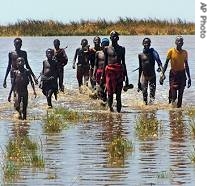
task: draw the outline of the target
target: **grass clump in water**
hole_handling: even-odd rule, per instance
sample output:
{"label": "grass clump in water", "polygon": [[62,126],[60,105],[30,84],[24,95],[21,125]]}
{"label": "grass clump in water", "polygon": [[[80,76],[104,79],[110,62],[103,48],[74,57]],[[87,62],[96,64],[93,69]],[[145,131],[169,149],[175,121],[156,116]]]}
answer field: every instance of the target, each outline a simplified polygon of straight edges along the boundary
{"label": "grass clump in water", "polygon": [[195,147],[193,147],[193,149],[188,155],[189,160],[190,158],[191,163],[195,164]]}
{"label": "grass clump in water", "polygon": [[9,142],[6,147],[6,151],[4,154],[5,158],[5,162],[3,163],[3,167],[4,179],[7,180],[13,180],[19,177],[19,173],[21,169],[25,166],[30,166],[34,168],[44,168],[45,166],[45,162],[43,156],[38,151],[38,145],[37,143],[32,141],[28,136],[19,136],[17,137],[9,140]]}
{"label": "grass clump in water", "polygon": [[69,110],[65,108],[62,107],[56,108],[50,112],[48,110],[46,118],[44,120],[44,128],[45,132],[53,133],[57,133],[62,131],[63,129],[67,127],[67,122],[77,122],[79,120],[79,116],[78,112]]}
{"label": "grass clump in water", "polygon": [[190,107],[190,108],[186,110],[186,115],[187,115],[189,119],[190,132],[194,138],[195,136],[195,108],[194,107]]}
{"label": "grass clump in water", "polygon": [[167,171],[160,171],[162,172],[158,173],[157,178],[164,179],[168,178],[172,178],[174,174],[174,171],[171,169]]}
{"label": "grass clump in water", "polygon": [[67,109],[63,107],[58,107],[60,108],[56,108],[54,111],[55,116],[56,115],[60,115],[62,118],[62,119],[72,122],[77,122],[79,120],[79,116],[78,112],[70,110]]}
{"label": "grass clump in water", "polygon": [[160,126],[160,120],[159,122],[155,116],[154,118],[154,113],[145,113],[141,118],[140,115],[137,119],[135,128],[136,134],[139,138],[139,139],[143,139],[149,137],[157,137],[158,135],[158,130]]}
{"label": "grass clump in water", "polygon": [[131,152],[133,150],[133,146],[131,142],[128,140],[122,137],[116,137],[118,138],[114,138],[108,145],[108,146],[109,160],[110,164],[114,164],[119,165],[124,164],[124,161],[130,151]]}

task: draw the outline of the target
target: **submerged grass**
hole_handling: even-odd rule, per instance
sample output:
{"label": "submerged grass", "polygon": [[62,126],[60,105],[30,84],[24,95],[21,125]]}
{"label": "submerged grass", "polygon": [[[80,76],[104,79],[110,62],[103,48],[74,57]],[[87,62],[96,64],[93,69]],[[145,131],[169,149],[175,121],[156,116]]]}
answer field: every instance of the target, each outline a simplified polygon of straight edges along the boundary
{"label": "submerged grass", "polygon": [[50,110],[47,111],[47,115],[45,116],[43,120],[44,122],[44,131],[47,133],[58,133],[62,131],[63,129],[68,128],[69,124],[76,124],[80,122],[86,123],[91,121],[106,121],[108,117],[109,119],[109,114],[107,114],[95,112],[86,113],[78,111],[70,110],[67,108],[63,107],[60,107]]}
{"label": "submerged grass", "polygon": [[64,128],[68,127],[68,123],[66,122],[77,122],[79,118],[79,116],[78,112],[66,109],[67,108],[59,107],[47,112],[46,118],[44,118],[44,131],[48,133],[56,133],[61,132]]}
{"label": "submerged grass", "polygon": [[195,136],[195,107],[191,107],[189,108],[185,111],[187,116],[188,116],[189,120],[190,132],[194,138]]}
{"label": "submerged grass", "polygon": [[62,36],[85,35],[109,35],[110,31],[117,30],[120,34],[125,35],[175,35],[180,34],[185,35],[183,34],[194,35],[195,33],[195,22],[188,22],[179,18],[175,20],[170,20],[150,19],[152,18],[144,19],[138,19],[126,17],[124,18],[120,17],[116,22],[110,21],[106,21],[105,19],[91,20],[83,20],[83,19],[78,22],[72,21],[66,24],[58,21],[48,20],[43,21],[30,19],[24,20],[19,21],[13,24],[10,24],[6,26],[0,25],[0,36],[58,36],[56,35]]}
{"label": "submerged grass", "polygon": [[125,138],[121,137],[114,137],[111,142],[107,145],[107,149],[109,154],[109,163],[112,165],[123,165],[125,159],[129,153],[130,152],[132,152],[133,148],[132,142]]}
{"label": "submerged grass", "polygon": [[5,162],[4,160],[3,166],[4,180],[13,180],[19,177],[20,170],[25,166],[30,166],[34,168],[44,168],[45,166],[45,162],[43,156],[39,151],[38,144],[30,139],[28,136],[19,136],[13,139],[10,139],[6,147],[6,151],[4,154]]}
{"label": "submerged grass", "polygon": [[192,164],[195,164],[195,147],[193,147],[193,149],[188,155],[188,157]]}
{"label": "submerged grass", "polygon": [[174,173],[175,172],[171,169],[167,171],[162,171],[157,174],[157,178],[162,179],[171,179],[173,177]]}
{"label": "submerged grass", "polygon": [[136,121],[135,132],[136,130],[136,135],[137,135],[139,139],[144,139],[150,137],[157,137],[158,135],[158,129],[160,128],[161,122],[156,118],[154,113],[148,114],[150,113],[144,113],[143,115],[138,117]]}

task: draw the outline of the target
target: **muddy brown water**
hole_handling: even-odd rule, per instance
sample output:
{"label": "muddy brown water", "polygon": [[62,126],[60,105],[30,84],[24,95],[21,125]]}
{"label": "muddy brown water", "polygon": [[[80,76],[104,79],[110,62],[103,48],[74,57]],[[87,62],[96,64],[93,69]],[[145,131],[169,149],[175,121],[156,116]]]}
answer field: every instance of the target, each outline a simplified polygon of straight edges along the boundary
{"label": "muddy brown water", "polygon": [[[136,91],[137,80],[138,76],[137,72],[132,72],[138,65],[137,55],[142,48],[141,43],[144,36],[121,36],[119,43],[126,47],[126,61],[130,82],[134,84],[134,89],[123,92],[122,97],[123,106],[122,113],[109,113],[106,108],[101,107],[99,101],[90,98],[87,91],[83,94],[79,94],[77,88],[77,83],[75,79],[75,70],[72,69],[72,61],[75,50],[80,44],[82,37],[77,37],[57,37],[61,40],[61,44],[64,48],[68,44],[66,51],[69,58],[69,63],[65,69],[65,77],[64,81],[66,89],[65,93],[59,93],[58,97],[58,101],[53,100],[53,104],[55,108],[60,106],[80,112],[97,114],[101,119],[84,122],[81,121],[75,124],[69,123],[68,127],[57,133],[46,133],[43,128],[44,124],[43,119],[46,115],[47,111],[46,106],[46,100],[37,86],[36,88],[38,96],[35,100],[30,93],[28,112],[28,120],[23,122],[18,120],[12,104],[7,102],[7,97],[10,87],[9,76],[7,80],[7,88],[0,87],[0,119],[0,147],[1,145],[0,156],[1,163],[0,172],[0,181],[1,185],[83,185],[120,185],[134,186],[147,185],[195,185],[195,167],[189,156],[193,153],[195,140],[191,132],[191,119],[186,113],[187,110],[195,106],[195,98],[194,83],[195,71],[194,66],[195,62],[194,53],[195,46],[194,41],[194,36],[184,36],[184,48],[188,50],[189,54],[189,62],[192,79],[192,87],[185,90],[182,109],[175,109],[167,104],[168,84],[168,77],[163,86],[157,84],[156,102],[152,105],[144,106],[142,102],[142,95]],[[5,156],[7,146],[10,140],[16,140],[17,134],[27,136],[39,146],[45,162],[45,168],[41,169],[35,169],[30,166],[23,166],[19,172],[20,174],[18,178],[11,180],[5,179],[3,168],[7,160]],[[56,37],[23,37],[23,44],[22,48],[28,51],[28,56],[29,62],[37,77],[41,70],[42,61],[45,57],[45,51],[48,47],[53,46],[53,41]],[[114,162],[110,163],[107,146],[115,136],[122,136],[132,142],[133,150],[124,158],[123,162]],[[137,136],[135,127],[137,120],[143,118],[149,119],[152,118],[161,122],[161,126],[155,135],[143,138]],[[159,52],[162,62],[164,62],[167,49],[174,45],[174,36],[151,36],[152,46]],[[4,47],[0,49],[1,62],[0,67],[0,84],[2,84],[7,64],[8,51],[12,50],[13,46],[13,38],[0,38],[0,42]],[[87,37],[91,46],[93,37]]]}

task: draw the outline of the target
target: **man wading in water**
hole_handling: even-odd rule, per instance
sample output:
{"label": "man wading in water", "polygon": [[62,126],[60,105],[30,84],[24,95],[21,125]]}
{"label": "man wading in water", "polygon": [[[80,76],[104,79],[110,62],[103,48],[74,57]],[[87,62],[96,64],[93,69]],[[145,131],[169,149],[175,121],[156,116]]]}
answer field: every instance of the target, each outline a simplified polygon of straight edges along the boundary
{"label": "man wading in water", "polygon": [[[182,105],[182,100],[184,91],[186,84],[186,79],[187,81],[186,75],[187,73],[188,79],[188,89],[191,85],[191,81],[190,72],[188,64],[188,55],[187,51],[182,49],[183,43],[183,37],[181,36],[177,36],[175,40],[176,48],[172,48],[168,51],[164,67],[163,72],[164,74],[166,70],[169,62],[169,60],[171,64],[171,68],[169,74],[169,83],[170,87],[169,92],[169,103],[172,103],[172,106],[175,106],[175,103],[177,108],[180,108]],[[177,98],[177,91],[178,93],[178,99],[177,104],[175,102]]]}
{"label": "man wading in water", "polygon": [[143,94],[143,100],[146,106],[148,103],[148,86],[149,84],[150,92],[150,103],[153,103],[155,99],[156,85],[156,80],[155,65],[155,61],[156,61],[162,74],[161,75],[161,76],[164,80],[163,72],[162,63],[157,52],[157,51],[152,48],[150,48],[151,44],[151,42],[150,38],[144,38],[142,44],[144,48],[143,47],[143,52],[138,55],[139,63],[139,68],[138,87],[138,91],[140,91],[141,90]]}
{"label": "man wading in water", "polygon": [[4,80],[3,85],[4,89],[5,88],[7,87],[6,80],[9,73],[10,71],[11,83],[13,83],[14,77],[14,71],[17,70],[17,58],[20,57],[24,58],[26,68],[28,69],[33,77],[35,84],[38,84],[38,80],[34,74],[30,66],[29,65],[27,57],[27,52],[22,50],[21,49],[22,45],[22,41],[21,38],[15,38],[14,41],[15,50],[11,52],[10,51],[8,57],[9,59],[8,64]]}
{"label": "man wading in water", "polygon": [[93,40],[94,46],[93,48],[90,48],[90,68],[89,72],[90,76],[90,81],[92,90],[95,90],[96,86],[96,82],[93,75],[94,70],[95,60],[96,52],[101,50],[102,49],[101,46],[101,40],[99,36],[95,36]]}
{"label": "man wading in water", "polygon": [[46,96],[47,100],[48,108],[52,108],[52,97],[53,93],[55,95],[55,99],[57,100],[58,84],[58,80],[57,82],[58,76],[58,66],[57,61],[53,58],[54,54],[54,50],[49,48],[49,49],[46,50],[46,55],[47,59],[43,61],[43,66],[41,74],[41,78],[40,87],[42,89],[42,93]]}
{"label": "man wading in water", "polygon": [[75,53],[73,61],[73,65],[72,68],[75,69],[76,58],[77,59],[78,57],[77,67],[77,71],[76,75],[79,87],[79,92],[82,93],[82,91],[81,87],[83,84],[83,77],[84,79],[84,84],[88,87],[89,76],[90,64],[90,51],[88,43],[88,40],[84,38],[84,39],[81,40],[81,47],[77,48]]}
{"label": "man wading in water", "polygon": [[107,98],[106,93],[105,86],[104,84],[100,84],[101,79],[103,71],[104,63],[104,51],[105,47],[109,46],[109,39],[107,38],[103,38],[101,44],[101,50],[97,51],[95,55],[95,64],[94,66],[93,77],[91,78],[95,79],[96,83],[96,89],[97,95],[99,99],[103,100],[104,104],[106,102]]}
{"label": "man wading in water", "polygon": [[102,83],[105,82],[108,96],[108,105],[111,112],[113,112],[113,96],[114,92],[116,94],[117,106],[117,112],[121,112],[122,103],[121,102],[121,94],[123,86],[123,81],[125,81],[125,85],[128,85],[129,83],[126,66],[125,61],[125,48],[119,45],[118,43],[119,37],[119,33],[115,31],[110,32],[111,45],[107,47],[105,47],[104,52],[104,65],[102,77],[101,79]]}
{"label": "man wading in water", "polygon": [[59,83],[58,84],[59,86],[59,90],[62,92],[64,92],[64,87],[63,83],[64,75],[64,67],[67,63],[68,62],[68,58],[66,54],[64,49],[62,48],[60,48],[60,40],[56,39],[55,39],[53,43],[54,45],[54,56],[57,61],[58,65],[57,64],[58,68],[58,79]]}
{"label": "man wading in water", "polygon": [[[35,99],[37,95],[35,89],[34,83],[32,79],[31,74],[29,70],[24,68],[25,61],[24,58],[21,57],[17,58],[17,60],[16,65],[17,63],[17,70],[14,70],[13,73],[13,80],[11,89],[8,98],[9,103],[11,100],[11,95],[14,90],[15,95],[16,95],[14,99],[14,106],[17,111],[18,111],[19,115],[19,119],[27,120],[26,119],[27,115],[28,97],[28,91],[27,87],[29,83],[30,82],[34,92],[35,97]],[[21,102],[22,104],[22,109],[21,106]]]}

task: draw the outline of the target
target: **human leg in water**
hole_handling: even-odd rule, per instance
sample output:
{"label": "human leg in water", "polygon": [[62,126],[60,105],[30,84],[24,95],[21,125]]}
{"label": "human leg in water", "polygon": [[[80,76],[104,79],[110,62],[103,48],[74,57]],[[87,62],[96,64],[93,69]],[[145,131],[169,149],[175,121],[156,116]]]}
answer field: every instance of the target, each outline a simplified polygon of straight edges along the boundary
{"label": "human leg in water", "polygon": [[177,98],[177,89],[172,87],[170,87],[171,93],[171,101],[173,108],[174,106],[175,102]]}
{"label": "human leg in water", "polygon": [[111,113],[112,112],[115,111],[113,109],[113,105],[112,107],[113,103],[113,93],[112,95],[108,95],[108,105]]}
{"label": "human leg in water", "polygon": [[148,103],[148,96],[147,87],[145,87],[142,89],[143,97],[143,101],[145,104],[146,106]]}
{"label": "human leg in water", "polygon": [[168,95],[169,105],[172,101],[172,96],[171,89],[169,89],[169,97]]}
{"label": "human leg in water", "polygon": [[24,96],[22,99],[22,103],[23,105],[22,110],[23,118],[21,119],[26,120],[27,114],[28,98],[28,96]]}
{"label": "human leg in water", "polygon": [[121,91],[117,91],[116,95],[117,107],[117,112],[120,113],[121,111],[122,106],[121,101]]}
{"label": "human leg in water", "polygon": [[154,79],[153,77],[149,83],[150,91],[150,99],[149,103],[153,103],[155,99],[156,87],[156,79],[154,76]]}
{"label": "human leg in water", "polygon": [[52,108],[52,95],[54,92],[51,88],[48,92],[47,97],[47,101],[49,109],[50,108]]}
{"label": "human leg in water", "polygon": [[16,95],[14,99],[14,107],[15,109],[18,113],[19,114],[18,119],[21,119],[21,121],[23,117],[22,116],[21,107],[20,109],[21,100],[21,96],[20,98],[19,94],[15,93]]}
{"label": "human leg in water", "polygon": [[182,105],[182,101],[184,90],[184,88],[180,88],[178,91],[178,97],[177,108],[180,108]]}

